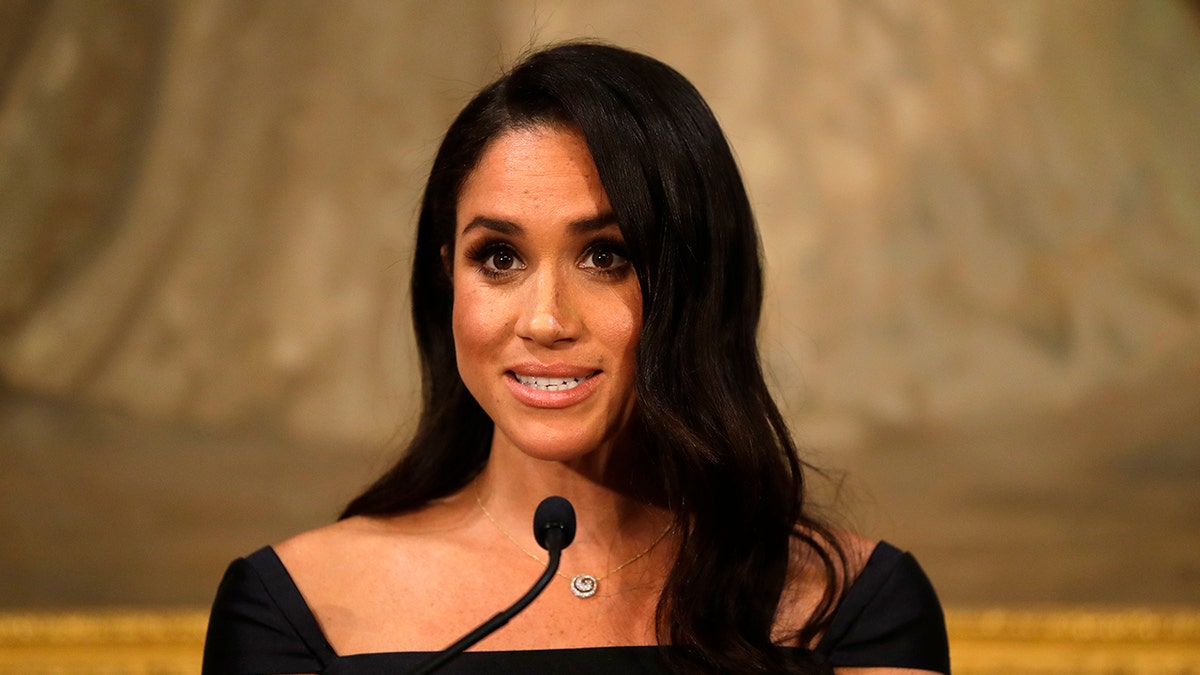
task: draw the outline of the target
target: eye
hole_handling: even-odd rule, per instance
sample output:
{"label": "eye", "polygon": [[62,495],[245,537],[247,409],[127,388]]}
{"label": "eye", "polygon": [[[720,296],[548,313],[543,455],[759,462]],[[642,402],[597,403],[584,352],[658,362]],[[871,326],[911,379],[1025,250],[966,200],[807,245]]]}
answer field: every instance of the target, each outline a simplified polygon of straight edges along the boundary
{"label": "eye", "polygon": [[483,264],[493,269],[500,271],[504,271],[511,270],[518,262],[516,256],[511,250],[505,249],[493,251],[483,262]]}
{"label": "eye", "polygon": [[471,261],[479,272],[492,279],[498,280],[526,267],[518,254],[509,244],[502,242],[485,240],[477,245],[469,248],[464,255]]}
{"label": "eye", "polygon": [[579,267],[603,273],[610,274],[623,272],[629,264],[620,245],[614,242],[595,243],[586,250]]}

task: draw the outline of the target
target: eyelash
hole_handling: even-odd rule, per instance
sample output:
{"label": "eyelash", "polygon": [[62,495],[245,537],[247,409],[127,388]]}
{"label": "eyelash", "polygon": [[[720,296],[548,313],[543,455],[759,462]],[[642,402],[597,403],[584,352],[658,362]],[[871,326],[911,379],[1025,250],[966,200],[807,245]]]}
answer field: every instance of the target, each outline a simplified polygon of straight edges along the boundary
{"label": "eyelash", "polygon": [[[472,262],[478,271],[489,279],[499,281],[522,268],[524,263],[517,251],[508,243],[502,240],[484,239],[465,252],[465,257]],[[610,268],[590,267],[586,268],[590,273],[610,278],[621,278],[631,269],[623,244],[618,241],[610,239],[600,239],[590,243],[584,251],[582,260],[590,259],[599,253],[609,253],[621,259]],[[514,268],[503,270],[495,269],[488,264],[496,255],[508,254],[514,261]]]}
{"label": "eyelash", "polygon": [[484,239],[464,253],[466,258],[471,261],[479,272],[489,279],[498,280],[505,278],[513,270],[502,270],[490,268],[487,263],[495,256],[499,254],[508,254],[518,263],[523,264],[520,257],[510,245],[501,241]]}

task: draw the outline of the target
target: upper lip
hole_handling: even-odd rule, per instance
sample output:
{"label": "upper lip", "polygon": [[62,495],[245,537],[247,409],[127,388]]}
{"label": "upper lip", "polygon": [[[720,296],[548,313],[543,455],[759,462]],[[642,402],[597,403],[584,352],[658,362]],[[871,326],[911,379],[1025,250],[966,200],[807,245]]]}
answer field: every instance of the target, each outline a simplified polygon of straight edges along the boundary
{"label": "upper lip", "polygon": [[560,363],[545,364],[538,362],[528,362],[511,366],[508,370],[519,375],[550,378],[583,378],[591,376],[598,372],[597,368]]}

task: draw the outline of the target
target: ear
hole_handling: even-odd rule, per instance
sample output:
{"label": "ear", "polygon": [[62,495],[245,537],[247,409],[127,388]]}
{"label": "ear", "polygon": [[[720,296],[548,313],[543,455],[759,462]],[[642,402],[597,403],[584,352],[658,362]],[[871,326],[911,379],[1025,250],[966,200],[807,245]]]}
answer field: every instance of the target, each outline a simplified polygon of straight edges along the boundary
{"label": "ear", "polygon": [[453,250],[449,244],[446,244],[441,247],[440,252],[444,272],[448,280],[453,280]]}

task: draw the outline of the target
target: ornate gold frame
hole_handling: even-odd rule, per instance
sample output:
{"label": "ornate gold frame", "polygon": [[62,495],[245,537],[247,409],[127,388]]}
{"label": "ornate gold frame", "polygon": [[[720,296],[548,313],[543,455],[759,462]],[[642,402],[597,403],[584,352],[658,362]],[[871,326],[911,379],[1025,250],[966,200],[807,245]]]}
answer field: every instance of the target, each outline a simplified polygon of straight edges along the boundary
{"label": "ornate gold frame", "polygon": [[55,612],[0,612],[0,675],[80,675],[84,674],[125,675],[166,675],[199,673],[207,616],[205,612],[193,610],[141,611],[108,609],[91,611]]}
{"label": "ornate gold frame", "polygon": [[1149,674],[1159,675],[1200,673],[1200,610],[1163,610],[1123,608],[1095,609],[1072,609],[1003,610],[951,610],[946,613],[951,638],[952,666],[956,674],[984,675],[1019,674],[1027,675],[1074,674]]}
{"label": "ornate gold frame", "polygon": [[[1033,609],[949,610],[947,616],[952,646],[953,669],[956,675],[1155,674],[1200,674],[1200,610],[1104,609]],[[114,609],[70,612],[0,612],[0,674],[45,675],[107,674],[116,675],[198,674],[207,613],[195,610],[139,611]]]}

